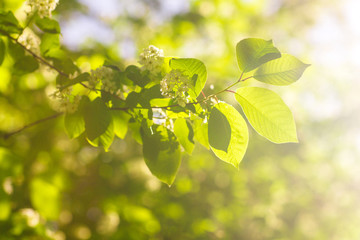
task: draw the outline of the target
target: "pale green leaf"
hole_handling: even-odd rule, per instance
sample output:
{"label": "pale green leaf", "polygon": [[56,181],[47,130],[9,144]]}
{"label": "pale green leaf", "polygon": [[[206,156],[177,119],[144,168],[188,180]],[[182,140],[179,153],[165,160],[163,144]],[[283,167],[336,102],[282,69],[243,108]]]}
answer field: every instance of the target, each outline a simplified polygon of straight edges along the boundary
{"label": "pale green leaf", "polygon": [[306,68],[310,66],[309,64],[305,64],[293,56],[288,54],[283,54],[280,58],[270,61],[264,64],[257,69],[254,75],[254,78],[262,82],[275,85],[288,85],[298,80],[302,75]]}
{"label": "pale green leaf", "polygon": [[186,119],[182,118],[177,118],[174,124],[174,132],[180,143],[184,148],[187,153],[191,154],[194,148],[194,143],[193,139],[194,137],[194,133],[193,129],[191,125]]}
{"label": "pale green leaf", "polygon": [[293,116],[290,110],[278,95],[274,92],[267,89],[255,87],[244,87],[238,89],[235,96],[237,101],[238,101],[250,123],[257,132],[269,140],[275,143],[298,142],[296,131],[296,128]]}
{"label": "pale green leaf", "polygon": [[151,129],[147,129],[141,128],[141,133],[143,145],[143,153],[145,161],[149,169],[153,175],[163,182],[170,186],[174,181],[180,165],[181,161],[181,154],[179,144],[176,140],[175,135],[169,130],[163,126],[157,125],[153,125]]}
{"label": "pale green leaf", "polygon": [[64,123],[66,132],[71,139],[75,138],[81,135],[85,130],[85,124],[83,116],[81,112],[78,111],[74,113],[67,113],[64,118]]}
{"label": "pale green leaf", "polygon": [[196,119],[198,120],[194,120],[194,135],[196,140],[206,148],[209,149],[210,145],[209,147],[208,132],[208,123],[203,121],[203,119]]}
{"label": "pale green leaf", "polygon": [[43,34],[40,45],[40,48],[41,54],[47,57],[49,57],[48,54],[51,50],[58,49],[60,48],[60,43],[59,34],[46,33],[44,34]]}
{"label": "pale green leaf", "polygon": [[228,104],[221,102],[213,106],[216,108],[224,115],[229,123],[231,130],[231,137],[227,152],[211,147],[212,151],[214,152],[217,157],[226,162],[231,164],[237,168],[243,157],[246,151],[248,144],[248,130],[247,125],[245,121],[240,114],[235,108]]}
{"label": "pale green leaf", "polygon": [[128,129],[128,122],[131,117],[130,115],[122,111],[112,111],[111,113],[113,121],[114,128],[114,132],[116,136],[122,139],[124,139]]}
{"label": "pale green leaf", "polygon": [[187,75],[192,83],[192,87],[189,91],[189,95],[194,99],[200,94],[202,90],[205,85],[207,78],[207,71],[205,66],[204,63],[197,59],[191,58],[174,58],[170,60],[170,66],[173,70],[174,69],[182,70],[184,75]]}
{"label": "pale green leaf", "polygon": [[240,70],[245,73],[250,71],[254,69],[267,62],[280,57],[281,55],[278,49],[273,46],[272,40],[267,41],[262,39],[254,38],[248,38],[239,42],[236,47],[236,52],[238,63]]}

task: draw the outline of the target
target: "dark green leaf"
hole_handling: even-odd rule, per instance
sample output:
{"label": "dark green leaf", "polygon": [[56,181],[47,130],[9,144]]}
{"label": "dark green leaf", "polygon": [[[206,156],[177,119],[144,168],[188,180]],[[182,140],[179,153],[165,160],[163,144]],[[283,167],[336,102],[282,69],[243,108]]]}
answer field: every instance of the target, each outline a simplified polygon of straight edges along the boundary
{"label": "dark green leaf", "polygon": [[16,44],[11,41],[8,41],[8,51],[11,56],[14,60],[16,60],[20,59],[25,56],[25,51],[20,45]]}
{"label": "dark green leaf", "polygon": [[141,87],[143,87],[147,85],[150,81],[150,79],[145,75],[144,77],[141,73],[140,69],[137,67],[133,65],[131,65],[127,67],[125,71],[127,78],[134,82],[137,85]]}
{"label": "dark green leaf", "polygon": [[157,125],[153,125],[150,129],[142,128],[141,133],[143,144],[143,153],[145,162],[152,173],[155,176],[160,180],[170,186],[173,183],[179,168],[181,161],[181,154],[180,150],[179,145],[174,134],[169,130],[163,126]]}
{"label": "dark green leaf", "polygon": [[[221,102],[213,106],[216,108],[225,116],[230,126],[231,132],[231,137],[227,152],[217,149],[212,146],[210,147],[217,157],[218,157],[222,160],[233,165],[233,166],[238,167],[246,151],[248,143],[248,130],[246,122],[240,114],[235,108],[228,104]],[[210,127],[210,121],[209,123],[209,129]],[[210,141],[210,135],[209,138]]]}
{"label": "dark green leaf", "polygon": [[229,123],[225,115],[215,107],[213,107],[210,114],[208,126],[208,133],[209,143],[211,147],[227,152],[231,137],[231,128]]}
{"label": "dark green leaf", "polygon": [[110,111],[105,104],[101,99],[102,98],[96,98],[95,100],[91,102],[89,101],[85,104],[83,113],[85,122],[85,126],[87,138],[91,141],[92,141],[99,137],[106,132],[112,120],[112,117]]}
{"label": "dark green leaf", "polygon": [[33,57],[29,56],[24,56],[23,58],[19,59],[15,62],[14,67],[15,68],[17,72],[16,73],[20,75],[33,72],[34,71],[37,69],[38,69],[39,65],[37,61]]}
{"label": "dark green leaf", "polygon": [[49,33],[60,33],[60,27],[59,23],[55,20],[51,19],[47,17],[42,18],[38,17],[37,17],[35,22],[38,27],[43,31]]}
{"label": "dark green leaf", "polygon": [[152,99],[157,98],[163,98],[163,96],[160,91],[160,85],[158,84],[155,85],[149,88],[144,88],[141,92],[141,96],[142,94],[143,98],[149,101]]}
{"label": "dark green leaf", "polygon": [[112,143],[114,139],[115,135],[114,130],[114,126],[112,121],[111,121],[107,128],[105,132],[98,137],[92,140],[91,141],[88,137],[87,139],[90,144],[96,147],[102,146],[106,152],[108,150]]}
{"label": "dark green leaf", "polygon": [[20,26],[18,21],[12,12],[10,11],[7,12],[3,10],[0,10],[0,34],[3,34],[8,35],[13,33],[18,34],[20,34],[22,31],[22,27]]}
{"label": "dark green leaf", "polygon": [[126,100],[126,106],[132,108],[136,107],[139,101],[138,101],[140,97],[140,94],[136,92],[130,92],[127,97]]}
{"label": "dark green leaf", "polygon": [[266,41],[262,39],[254,38],[248,38],[239,42],[236,47],[236,52],[238,63],[240,70],[245,73],[250,71],[254,69],[267,62],[280,57],[281,55],[278,49],[273,46],[272,40]]}

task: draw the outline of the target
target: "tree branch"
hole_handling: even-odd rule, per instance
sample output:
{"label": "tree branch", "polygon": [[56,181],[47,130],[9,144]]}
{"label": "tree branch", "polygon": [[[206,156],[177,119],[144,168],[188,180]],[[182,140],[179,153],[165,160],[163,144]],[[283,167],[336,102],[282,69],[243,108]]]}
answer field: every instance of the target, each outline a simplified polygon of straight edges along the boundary
{"label": "tree branch", "polygon": [[26,51],[30,54],[36,59],[40,62],[53,69],[59,73],[61,75],[65,77],[69,78],[69,75],[65,73],[47,61],[29,49],[21,43],[17,40],[19,39],[14,38],[9,35],[7,35],[8,37],[14,41]]}
{"label": "tree branch", "polygon": [[60,112],[42,119],[36,121],[26,125],[20,128],[19,129],[12,132],[10,132],[4,135],[3,137],[5,140],[14,135],[26,129],[34,126],[47,121],[50,120],[54,119],[62,115],[64,113]]}

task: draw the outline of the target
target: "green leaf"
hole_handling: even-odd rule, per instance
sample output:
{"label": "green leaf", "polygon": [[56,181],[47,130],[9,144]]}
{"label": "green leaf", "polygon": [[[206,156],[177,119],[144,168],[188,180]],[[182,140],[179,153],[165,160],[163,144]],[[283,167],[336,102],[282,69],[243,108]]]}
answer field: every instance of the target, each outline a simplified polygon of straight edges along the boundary
{"label": "green leaf", "polygon": [[37,61],[33,57],[29,56],[24,56],[24,57],[17,60],[14,65],[14,70],[15,68],[16,74],[20,75],[30,73],[38,69],[39,65]]}
{"label": "green leaf", "polygon": [[55,20],[51,19],[47,17],[42,18],[38,17],[37,17],[35,22],[36,24],[42,31],[50,33],[60,33],[60,27],[59,23]]}
{"label": "green leaf", "polygon": [[212,148],[218,149],[227,152],[231,137],[231,128],[226,116],[217,108],[213,107],[210,114],[208,126],[208,133],[209,143]]}
{"label": "green leaf", "polygon": [[2,65],[5,55],[5,44],[3,40],[2,39],[1,37],[0,39],[0,66]]}
{"label": "green leaf", "polygon": [[[60,60],[67,61],[71,61],[71,59],[69,58],[67,53],[63,50],[57,47],[56,48],[52,48],[47,50],[44,56],[48,58],[50,58]],[[56,46],[55,44],[54,46]]]}
{"label": "green leaf", "polygon": [[207,71],[205,66],[204,63],[197,59],[191,58],[172,58],[170,61],[170,66],[173,70],[174,69],[182,70],[184,75],[190,76],[189,77],[189,79],[193,81],[192,87],[189,91],[189,95],[194,99],[200,94],[202,90],[205,85],[207,78]]}
{"label": "green leaf", "polygon": [[254,38],[248,38],[239,42],[236,47],[236,51],[237,59],[240,70],[245,73],[250,71],[254,69],[267,62],[280,57],[281,55],[278,49],[273,46],[272,40],[267,41],[262,39]]}
{"label": "green leaf", "polygon": [[25,51],[20,45],[16,44],[11,41],[8,41],[8,51],[11,56],[14,60],[17,60],[23,58],[25,55]]}
{"label": "green leaf", "polygon": [[89,80],[90,76],[90,74],[86,72],[81,74],[80,75],[73,79],[66,79],[68,80],[64,83],[62,84],[65,85],[61,87],[60,90],[62,90],[69,87],[82,82],[87,81]]}
{"label": "green leaf", "polygon": [[64,118],[64,123],[66,132],[71,139],[75,138],[81,135],[85,130],[85,124],[83,116],[81,112],[79,111],[78,111],[74,113],[67,113]]}
{"label": "green leaf", "polygon": [[7,11],[0,10],[0,34],[4,34],[6,35],[14,33],[16,34],[20,34],[22,31],[22,27],[20,26],[18,21],[14,15],[11,11],[5,12]]}
{"label": "green leaf", "polygon": [[106,152],[107,151],[111,145],[113,141],[115,136],[114,129],[114,125],[112,121],[111,121],[107,128],[105,132],[96,138],[92,140],[91,141],[88,137],[87,140],[92,146],[97,147],[102,146]]}
{"label": "green leaf", "polygon": [[158,125],[154,125],[149,128],[141,127],[141,133],[143,145],[143,153],[145,161],[149,169],[155,177],[170,186],[174,181],[180,165],[181,161],[181,154],[179,144],[176,140],[175,135],[169,130],[163,126]]}
{"label": "green leaf", "polygon": [[[221,102],[213,106],[218,110],[225,116],[230,126],[231,131],[231,135],[230,142],[227,149],[227,152],[217,149],[210,145],[212,150],[218,158],[226,162],[231,164],[237,168],[242,160],[247,148],[248,144],[248,130],[247,125],[245,121],[240,114],[235,108],[228,104]],[[209,120],[209,129],[210,127],[210,118]]]}
{"label": "green leaf", "polygon": [[298,142],[296,131],[296,128],[293,116],[290,110],[278,95],[272,91],[267,89],[255,87],[244,87],[238,89],[235,96],[242,108],[251,125],[258,133],[274,143]]}
{"label": "green leaf", "polygon": [[302,75],[306,68],[310,66],[309,64],[305,64],[293,56],[288,54],[283,54],[280,58],[270,61],[266,63],[261,66],[255,71],[254,78],[262,82],[275,85],[288,85],[298,80]]}
{"label": "green leaf", "polygon": [[147,85],[150,81],[150,80],[147,75],[143,76],[141,73],[140,68],[137,67],[133,65],[131,65],[127,67],[125,71],[127,78],[134,82],[137,85],[141,87],[143,87]]}
{"label": "green leaf", "polygon": [[40,47],[41,54],[46,57],[50,57],[46,54],[51,50],[56,49],[60,49],[60,45],[59,34],[45,33],[42,37]]}
{"label": "green leaf", "polygon": [[126,98],[125,103],[126,101],[126,106],[130,108],[132,108],[136,107],[139,102],[139,98],[141,97],[139,93],[133,91],[131,92],[130,92]]}
{"label": "green leaf", "polygon": [[102,100],[102,99],[98,97],[93,102],[87,101],[84,105],[83,113],[85,124],[85,130],[87,138],[90,144],[97,146],[103,146],[107,150],[109,146],[110,146],[112,142],[114,137],[114,133],[112,121],[112,116],[110,111]]}
{"label": "green leaf", "polygon": [[160,84],[157,84],[149,88],[144,88],[141,92],[142,97],[148,101],[150,101],[152,99],[156,99],[163,98],[163,94],[162,96],[160,89]]}
{"label": "green leaf", "polygon": [[129,120],[131,117],[130,115],[122,111],[111,111],[112,116],[113,120],[114,128],[114,132],[119,138],[124,139],[128,129],[128,124]]}
{"label": "green leaf", "polygon": [[174,124],[174,132],[180,143],[184,148],[187,153],[191,154],[194,148],[194,142],[193,137],[194,139],[194,133],[193,129],[191,125],[186,119],[182,118],[177,118]]}
{"label": "green leaf", "polygon": [[197,119],[195,120],[194,121],[194,135],[196,140],[206,148],[208,149],[210,148],[209,144],[208,133],[208,123],[204,123],[203,120],[204,119]]}

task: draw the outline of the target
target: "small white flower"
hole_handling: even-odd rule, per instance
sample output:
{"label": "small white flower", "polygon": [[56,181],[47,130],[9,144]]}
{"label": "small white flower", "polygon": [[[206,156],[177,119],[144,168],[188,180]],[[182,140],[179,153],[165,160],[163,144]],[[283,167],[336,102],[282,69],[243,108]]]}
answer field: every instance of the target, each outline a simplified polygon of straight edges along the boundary
{"label": "small white flower", "polygon": [[91,71],[90,74],[89,86],[92,88],[95,88],[100,79],[102,83],[102,89],[108,92],[114,93],[115,92],[118,90],[116,86],[115,82],[112,81],[113,75],[114,74],[112,69],[104,66],[103,66]]}
{"label": "small white flower", "polygon": [[185,107],[188,101],[187,96],[185,93],[189,90],[190,84],[188,77],[183,74],[182,71],[178,70],[172,70],[161,80],[160,85],[160,89],[163,96],[171,98],[175,98],[180,106]]}
{"label": "small white flower", "polygon": [[40,47],[39,47],[41,42],[40,38],[32,31],[28,28],[26,28],[20,36],[18,40],[18,41],[28,49],[35,53],[35,54],[40,55]]}
{"label": "small white flower", "polygon": [[28,0],[27,3],[28,6],[30,6],[32,12],[33,10],[33,12],[37,11],[38,15],[42,18],[44,17],[48,17],[51,18],[52,16],[52,11],[54,11],[59,2],[59,0]]}
{"label": "small white flower", "polygon": [[147,70],[151,73],[156,74],[161,72],[162,71],[162,67],[164,63],[164,57],[163,50],[159,49],[152,45],[148,46],[150,47],[144,49],[142,53],[140,54],[140,58],[138,62],[142,65],[143,65],[143,70]]}
{"label": "small white flower", "polygon": [[61,91],[56,92],[51,95],[51,97],[56,98],[58,99],[57,103],[54,104],[54,108],[58,111],[61,112],[72,113],[76,112],[80,103],[81,98],[82,97],[78,95],[74,96],[72,94],[72,88],[70,87],[68,88],[66,88]]}

